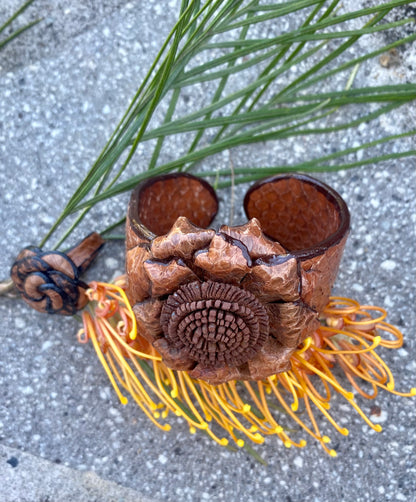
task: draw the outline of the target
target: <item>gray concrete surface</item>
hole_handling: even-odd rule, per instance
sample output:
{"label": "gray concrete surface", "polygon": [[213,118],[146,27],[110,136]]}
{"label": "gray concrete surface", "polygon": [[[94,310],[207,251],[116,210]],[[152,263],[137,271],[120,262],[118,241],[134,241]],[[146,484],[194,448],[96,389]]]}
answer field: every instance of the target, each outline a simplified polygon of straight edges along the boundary
{"label": "gray concrete surface", "polygon": [[105,502],[152,502],[151,499],[140,496],[136,491],[119,485],[113,482],[102,479],[96,473],[91,471],[81,472],[21,451],[0,444],[0,460],[8,467],[0,469],[0,486],[2,486],[1,502],[10,502],[30,500],[63,502],[83,500]]}
{"label": "gray concrete surface", "polygon": [[[147,498],[163,501],[244,501],[325,502],[415,501],[415,401],[380,393],[375,402],[358,401],[368,414],[375,403],[381,410],[382,434],[375,434],[338,398],[332,408],[335,417],[351,429],[348,437],[339,437],[329,426],[323,425],[339,455],[336,459],[329,458],[310,440],[307,448],[286,450],[277,439],[270,438],[258,450],[269,464],[264,468],[244,452],[230,453],[200,435],[189,436],[186,425],[177,418],[169,434],[155,429],[134,405],[120,406],[91,347],[76,345],[77,321],[40,315],[19,302],[2,298],[0,304],[0,502],[141,500]],[[173,21],[179,2],[64,1],[38,0],[26,15],[26,19],[42,16],[45,21],[0,54],[0,167],[2,234],[0,277],[6,277],[14,257],[23,246],[40,241],[99,152],[128,103]],[[415,271],[416,159],[406,159],[348,172],[320,175],[346,198],[352,214],[352,230],[334,292],[389,308],[390,321],[402,327],[406,343],[400,351],[382,351],[395,375],[398,389],[406,390],[415,385]],[[246,147],[230,152],[235,166],[264,165],[299,160],[416,127],[416,108],[414,103],[359,129],[323,139],[317,138]],[[390,82],[416,82],[416,44],[400,49],[400,66],[384,69],[376,59],[360,67],[355,85],[379,85]],[[110,242],[88,276],[106,280],[123,271],[123,244]],[[128,195],[98,206],[73,239],[105,226],[111,214],[123,215]],[[199,107],[209,87],[190,92],[180,104],[180,109]],[[377,47],[386,41],[386,34],[363,38],[351,51],[356,56],[369,44]],[[144,168],[151,157],[151,145],[143,145],[130,171]],[[207,167],[229,167],[229,152],[206,161]],[[163,158],[172,158],[184,149],[180,140],[173,138]],[[1,1],[0,20],[13,10],[18,0]],[[236,219],[243,218],[238,206],[246,186],[236,191]],[[411,148],[414,137],[395,143],[393,149]],[[220,194],[226,220],[230,192]],[[345,10],[369,2],[344,1]],[[346,77],[331,82],[332,89],[344,85]]]}

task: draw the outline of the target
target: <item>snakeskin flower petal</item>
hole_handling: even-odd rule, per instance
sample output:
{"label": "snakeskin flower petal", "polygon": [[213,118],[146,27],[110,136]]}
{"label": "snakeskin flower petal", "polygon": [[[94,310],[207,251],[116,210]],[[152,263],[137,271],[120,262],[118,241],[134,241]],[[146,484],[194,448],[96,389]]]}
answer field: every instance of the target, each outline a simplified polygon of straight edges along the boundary
{"label": "snakeskin flower petal", "polygon": [[152,243],[151,250],[154,257],[158,259],[164,259],[175,256],[185,259],[191,259],[195,251],[207,247],[215,235],[215,231],[211,229],[201,229],[193,224],[185,217],[179,217],[175,222],[168,234],[155,238]]}
{"label": "snakeskin flower petal", "polygon": [[250,379],[261,380],[265,378],[265,375],[271,375],[285,371],[290,370],[290,357],[295,349],[286,347],[271,337],[269,337],[266,344],[264,345],[259,353],[256,357],[249,361],[248,364]]}
{"label": "snakeskin flower petal", "polygon": [[268,260],[257,260],[251,270],[251,274],[247,277],[243,283],[244,287],[248,289],[261,299],[268,302],[281,300],[288,301],[293,301],[299,298],[300,292],[300,278],[298,272],[298,265],[297,260],[289,255],[284,256],[274,257]]}
{"label": "snakeskin flower petal", "polygon": [[160,337],[153,344],[154,348],[159,352],[163,359],[163,361],[169,368],[184,371],[188,371],[194,368],[196,364],[195,360],[191,358],[188,354],[173,346],[169,344],[166,338]]}
{"label": "snakeskin flower petal", "polygon": [[286,347],[295,348],[313,331],[319,327],[319,321],[317,316],[317,312],[305,304],[300,300],[295,302],[279,303],[270,303],[266,305],[270,321],[270,334],[281,344]]}
{"label": "snakeskin flower petal", "polygon": [[224,225],[220,227],[220,232],[226,234],[243,243],[247,249],[251,258],[254,260],[261,257],[286,254],[286,250],[277,241],[273,241],[265,236],[261,228],[260,223],[256,218],[252,218],[244,225],[232,227]]}
{"label": "snakeskin flower petal", "polygon": [[193,271],[185,265],[185,263],[180,259],[173,259],[167,262],[159,262],[155,260],[148,260],[144,262],[143,267],[150,281],[150,287],[152,296],[161,296],[172,293],[181,285],[193,281],[197,278]]}
{"label": "snakeskin flower petal", "polygon": [[158,336],[162,334],[162,329],[160,325],[160,316],[163,304],[163,302],[158,299],[150,298],[142,302],[139,302],[134,305],[133,309],[137,322],[137,330],[145,339],[151,343],[155,341]]}
{"label": "snakeskin flower petal", "polygon": [[239,241],[222,233],[216,235],[212,240],[209,249],[197,253],[194,261],[195,265],[203,269],[206,273],[207,278],[224,281],[236,284],[250,271],[251,261],[246,247]]}

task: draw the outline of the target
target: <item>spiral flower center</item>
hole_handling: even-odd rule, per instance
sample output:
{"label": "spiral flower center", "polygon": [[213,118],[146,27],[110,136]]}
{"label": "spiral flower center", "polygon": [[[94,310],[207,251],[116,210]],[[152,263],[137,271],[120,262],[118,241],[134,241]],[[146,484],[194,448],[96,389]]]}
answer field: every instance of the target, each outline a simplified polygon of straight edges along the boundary
{"label": "spiral flower center", "polygon": [[160,320],[166,339],[171,347],[186,354],[199,363],[207,367],[215,368],[227,365],[240,365],[252,358],[264,344],[267,338],[269,329],[269,321],[265,308],[252,294],[233,285],[208,281],[203,283],[195,282],[182,286],[173,294],[169,296],[163,307]]}

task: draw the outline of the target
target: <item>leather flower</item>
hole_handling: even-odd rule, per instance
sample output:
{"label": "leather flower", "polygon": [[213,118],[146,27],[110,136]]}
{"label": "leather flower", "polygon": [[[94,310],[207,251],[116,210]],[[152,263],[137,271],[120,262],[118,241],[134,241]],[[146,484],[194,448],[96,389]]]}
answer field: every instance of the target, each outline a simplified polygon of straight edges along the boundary
{"label": "leather flower", "polygon": [[153,345],[169,368],[186,371],[193,377],[217,384],[232,380],[260,380],[289,369],[291,356],[301,342],[319,326],[318,316],[327,303],[348,233],[349,213],[345,203],[335,191],[318,181],[303,175],[283,175],[260,181],[248,190],[244,203],[249,222],[240,226],[221,226],[217,232],[209,227],[219,207],[216,195],[209,183],[188,174],[171,174],[150,179],[137,186],[132,194],[127,215],[126,255],[128,280],[127,294],[137,319],[138,333]]}
{"label": "leather flower", "polygon": [[296,348],[318,325],[317,312],[301,299],[301,273],[297,258],[287,252],[280,244],[265,237],[257,219],[253,218],[245,225],[233,227],[223,226],[217,231],[199,228],[184,217],[179,217],[168,233],[154,239],[149,247],[138,246],[128,251],[129,293],[138,324],[138,332],[154,345],[169,368],[187,371],[193,378],[200,378],[214,384],[236,379],[263,379],[272,374],[287,370],[290,356]]}

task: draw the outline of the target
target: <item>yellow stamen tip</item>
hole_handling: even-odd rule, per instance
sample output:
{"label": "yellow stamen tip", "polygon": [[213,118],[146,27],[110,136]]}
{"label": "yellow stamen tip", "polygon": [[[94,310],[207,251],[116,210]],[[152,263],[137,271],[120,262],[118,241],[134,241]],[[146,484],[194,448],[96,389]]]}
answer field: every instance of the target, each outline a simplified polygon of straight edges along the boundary
{"label": "yellow stamen tip", "polygon": [[305,447],[307,445],[307,441],[305,440],[301,440],[299,443],[299,447]]}
{"label": "yellow stamen tip", "polygon": [[411,388],[410,393],[411,396],[416,396],[416,388]]}
{"label": "yellow stamen tip", "polygon": [[291,407],[292,411],[297,411],[298,409],[298,403],[294,403],[296,402],[292,403],[291,402]]}
{"label": "yellow stamen tip", "polygon": [[332,450],[329,451],[329,455],[332,457],[336,457],[337,456],[337,452],[336,451],[332,449]]}
{"label": "yellow stamen tip", "polygon": [[169,412],[168,410],[164,410],[162,413],[162,418],[164,418],[164,419],[168,417]]}
{"label": "yellow stamen tip", "polygon": [[204,430],[208,429],[208,423],[204,422],[202,423],[201,424],[201,429]]}
{"label": "yellow stamen tip", "polygon": [[346,399],[349,400],[353,400],[354,398],[354,394],[351,392],[347,392],[345,395]]}
{"label": "yellow stamen tip", "polygon": [[170,393],[171,397],[173,398],[177,398],[178,396],[178,389],[174,388],[176,389],[172,389]]}
{"label": "yellow stamen tip", "polygon": [[266,387],[265,389],[266,393],[270,395],[272,392],[272,391],[271,387]]}
{"label": "yellow stamen tip", "polygon": [[237,446],[241,448],[242,447],[244,446],[244,441],[242,439],[238,439],[237,442]]}
{"label": "yellow stamen tip", "polygon": [[323,443],[328,443],[330,442],[330,438],[327,436],[323,436],[322,439]]}
{"label": "yellow stamen tip", "polygon": [[136,338],[136,334],[135,332],[131,332],[129,333],[129,337],[131,340],[135,340]]}
{"label": "yellow stamen tip", "polygon": [[160,413],[158,412],[154,412],[153,415],[155,419],[159,419],[160,417]]}
{"label": "yellow stamen tip", "polygon": [[126,397],[122,396],[121,395],[120,400],[121,404],[126,405],[128,403],[128,399]]}
{"label": "yellow stamen tip", "polygon": [[374,337],[374,340],[373,338],[374,343],[378,345],[381,341],[381,336],[378,335]]}
{"label": "yellow stamen tip", "polygon": [[386,386],[388,390],[392,391],[393,389],[394,391],[394,383],[392,382],[388,382]]}
{"label": "yellow stamen tip", "polygon": [[287,439],[284,443],[284,445],[286,448],[290,448],[292,445],[293,444],[289,441]]}
{"label": "yellow stamen tip", "polygon": [[171,425],[170,424],[166,424],[163,426],[163,430],[168,431],[172,430],[171,429]]}
{"label": "yellow stamen tip", "polygon": [[258,431],[258,428],[256,426],[252,425],[249,430],[250,432],[254,432],[253,433]]}
{"label": "yellow stamen tip", "polygon": [[342,428],[340,431],[342,435],[347,436],[349,434],[349,430],[346,428]]}
{"label": "yellow stamen tip", "polygon": [[195,434],[196,432],[196,428],[192,426],[189,428],[190,435],[191,434]]}
{"label": "yellow stamen tip", "polygon": [[244,404],[243,408],[243,412],[246,413],[247,413],[251,410],[251,406],[248,404]]}
{"label": "yellow stamen tip", "polygon": [[219,441],[219,444],[222,446],[227,446],[229,441],[227,440],[229,439],[223,438]]}
{"label": "yellow stamen tip", "polygon": [[377,432],[381,432],[383,430],[381,425],[380,424],[376,424],[374,427],[374,430]]}
{"label": "yellow stamen tip", "polygon": [[276,426],[274,430],[275,434],[279,434],[283,432],[283,428],[280,426]]}
{"label": "yellow stamen tip", "polygon": [[260,433],[256,433],[253,437],[255,441],[257,441],[259,443],[264,443],[264,438]]}
{"label": "yellow stamen tip", "polygon": [[181,415],[182,417],[182,412],[178,410],[175,410],[174,412],[176,416],[180,417]]}

